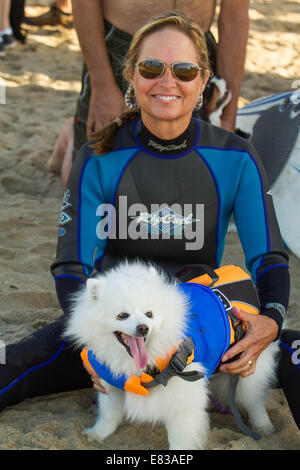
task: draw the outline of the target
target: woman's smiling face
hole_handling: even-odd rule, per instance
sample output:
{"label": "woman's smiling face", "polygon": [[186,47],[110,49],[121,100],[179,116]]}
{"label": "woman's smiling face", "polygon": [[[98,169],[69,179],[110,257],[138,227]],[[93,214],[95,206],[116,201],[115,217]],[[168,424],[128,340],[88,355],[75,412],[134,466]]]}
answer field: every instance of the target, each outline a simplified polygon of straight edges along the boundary
{"label": "woman's smiling face", "polygon": [[174,77],[170,68],[170,64],[177,62],[187,62],[196,64],[201,67],[198,54],[192,41],[187,35],[168,26],[167,28],[153,33],[144,39],[138,58],[137,63],[145,59],[153,59],[163,61],[167,66],[163,74],[159,77],[155,79],[147,79],[142,77],[135,66],[132,82],[135,93],[136,99],[141,109],[141,116],[146,126],[153,132],[161,124],[165,129],[168,122],[172,130],[178,129],[178,135],[186,129],[190,121],[194,107],[207,82],[207,73],[203,78],[200,71],[194,80],[190,81],[182,81]]}

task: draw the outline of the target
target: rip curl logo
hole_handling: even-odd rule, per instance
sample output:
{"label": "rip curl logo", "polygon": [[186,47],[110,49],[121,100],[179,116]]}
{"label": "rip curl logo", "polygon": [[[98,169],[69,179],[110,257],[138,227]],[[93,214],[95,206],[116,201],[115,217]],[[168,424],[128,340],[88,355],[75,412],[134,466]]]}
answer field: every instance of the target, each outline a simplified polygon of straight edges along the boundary
{"label": "rip curl logo", "polygon": [[184,226],[188,225],[194,222],[200,221],[200,219],[194,219],[192,212],[185,217],[180,214],[176,213],[168,207],[164,207],[163,209],[153,213],[144,212],[137,216],[131,216],[132,219],[135,219],[137,224],[142,224],[146,227],[148,227],[148,233],[157,233],[161,232],[163,233],[178,234],[183,231]]}
{"label": "rip curl logo", "polygon": [[65,233],[65,229],[60,227],[59,226],[58,233],[58,237],[60,237],[64,235]]}
{"label": "rip curl logo", "polygon": [[72,206],[71,201],[70,203],[71,193],[69,189],[66,189],[65,193],[64,194],[61,210],[63,211],[67,208]]}
{"label": "rip curl logo", "polygon": [[150,212],[144,204],[138,203],[128,206],[127,201],[127,196],[120,196],[118,200],[118,212],[113,204],[103,204],[99,205],[96,211],[96,216],[101,218],[96,228],[97,237],[102,240],[108,239],[129,239],[133,240],[142,239],[161,239],[165,240],[170,239],[186,239],[185,250],[197,250],[203,248],[204,238],[204,204],[187,204],[181,205],[177,203],[170,206],[166,204],[151,204]]}
{"label": "rip curl logo", "polygon": [[[64,193],[64,195],[62,203],[60,216],[59,225],[64,225],[72,221],[72,218],[65,210],[72,206],[71,201],[70,203],[71,194],[70,190],[67,188]],[[60,237],[64,235],[66,230],[60,227],[58,231],[58,236]]]}
{"label": "rip curl logo", "polygon": [[63,212],[61,212],[60,217],[60,225],[63,225],[71,221],[72,219],[67,213]]}
{"label": "rip curl logo", "polygon": [[152,147],[151,146],[160,152],[165,151],[170,151],[179,150],[187,148],[187,140],[184,140],[181,144],[175,145],[177,144],[162,145],[156,142],[151,139],[149,139],[148,144],[148,146]]}

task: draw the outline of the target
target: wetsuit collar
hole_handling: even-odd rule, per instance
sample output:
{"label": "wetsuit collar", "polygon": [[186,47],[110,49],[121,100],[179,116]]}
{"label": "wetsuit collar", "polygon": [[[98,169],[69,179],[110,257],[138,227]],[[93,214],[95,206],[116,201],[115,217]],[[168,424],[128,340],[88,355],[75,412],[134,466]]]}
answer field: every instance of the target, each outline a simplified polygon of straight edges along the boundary
{"label": "wetsuit collar", "polygon": [[164,140],[159,138],[153,134],[148,130],[140,118],[136,125],[135,134],[141,144],[148,152],[157,154],[163,156],[170,156],[179,155],[186,152],[194,146],[196,139],[198,131],[198,126],[196,120],[192,118],[186,130],[180,135],[174,139],[168,140]]}

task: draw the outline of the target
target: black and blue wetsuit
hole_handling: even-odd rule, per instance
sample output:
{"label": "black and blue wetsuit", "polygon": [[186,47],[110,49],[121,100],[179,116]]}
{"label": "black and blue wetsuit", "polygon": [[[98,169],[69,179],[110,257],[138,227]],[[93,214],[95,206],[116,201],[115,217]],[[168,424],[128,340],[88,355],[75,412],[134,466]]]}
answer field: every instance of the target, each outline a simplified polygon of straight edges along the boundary
{"label": "black and blue wetsuit", "polygon": [[[254,148],[245,140],[233,134],[193,118],[188,128],[182,135],[171,141],[161,141],[147,130],[139,119],[125,124],[117,131],[114,141],[114,150],[104,155],[96,155],[91,145],[85,145],[74,162],[62,205],[56,261],[51,265],[57,292],[64,314],[59,320],[18,343],[7,348],[7,364],[3,366],[0,382],[0,408],[17,402],[26,397],[90,386],[90,380],[83,368],[79,356],[62,336],[64,321],[68,314],[69,294],[77,290],[95,269],[102,272],[124,257],[151,259],[172,275],[182,265],[200,263],[216,267],[221,264],[228,225],[233,214],[245,255],[246,264],[256,285],[261,306],[261,313],[274,319],[281,328],[289,297],[288,258],[282,243],[264,170]],[[292,396],[290,403],[291,409],[295,409]],[[299,408],[298,404],[297,419],[300,426]],[[297,377],[300,391],[300,372]]]}
{"label": "black and blue wetsuit", "polygon": [[[161,144],[157,138],[151,135],[139,120],[127,124],[118,131],[115,140],[115,150],[105,155],[96,156],[87,144],[75,162],[63,203],[57,257],[52,269],[59,292],[66,279],[76,279],[83,282],[95,268],[101,272],[116,263],[122,256],[152,259],[172,273],[185,264],[204,263],[213,267],[220,266],[229,222],[233,213],[245,255],[246,264],[260,293],[261,311],[275,319],[281,328],[284,312],[288,304],[289,288],[288,259],[283,246],[264,172],[255,150],[247,141],[204,122],[192,119],[189,127],[183,135],[173,141]],[[270,305],[278,304],[283,307],[275,308]]]}

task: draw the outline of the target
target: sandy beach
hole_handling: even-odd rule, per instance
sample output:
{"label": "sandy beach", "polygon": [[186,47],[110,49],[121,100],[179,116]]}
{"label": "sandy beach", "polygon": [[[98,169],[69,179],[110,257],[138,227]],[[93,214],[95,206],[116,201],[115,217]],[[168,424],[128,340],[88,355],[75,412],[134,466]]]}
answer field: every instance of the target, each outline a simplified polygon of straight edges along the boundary
{"label": "sandy beach", "polygon": [[[61,27],[28,28],[26,45],[16,44],[0,62],[0,85],[5,85],[7,104],[0,104],[0,250],[0,340],[9,345],[58,318],[61,314],[50,269],[55,256],[58,221],[63,191],[58,176],[48,171],[47,162],[65,119],[73,115],[80,86],[82,57],[75,30]],[[76,450],[96,449],[117,450],[168,449],[166,430],[159,426],[123,425],[102,444],[91,444],[80,434],[83,428],[92,425],[95,417],[94,392],[90,389],[29,399],[15,406],[5,409],[0,415],[0,449],[21,450],[27,449]],[[291,91],[295,80],[300,80],[300,1],[257,0],[251,2],[249,39],[244,81],[241,92],[240,107],[256,98],[279,92]],[[300,432],[294,422],[281,390],[271,390],[268,408],[277,432],[256,442],[240,432],[233,417],[211,412],[211,428],[207,448],[211,450],[300,450]],[[300,260],[290,253],[291,276],[292,282],[288,321],[291,328],[300,329]],[[229,233],[223,263],[244,265],[242,250],[236,233]],[[25,2],[27,15],[37,15],[47,10],[48,1],[30,1]],[[217,35],[215,24],[212,31]]]}

